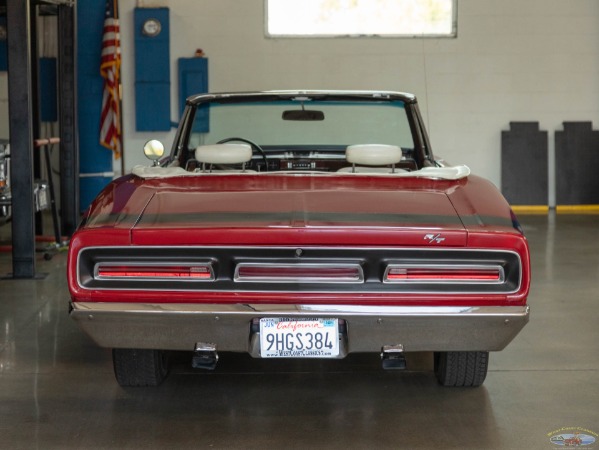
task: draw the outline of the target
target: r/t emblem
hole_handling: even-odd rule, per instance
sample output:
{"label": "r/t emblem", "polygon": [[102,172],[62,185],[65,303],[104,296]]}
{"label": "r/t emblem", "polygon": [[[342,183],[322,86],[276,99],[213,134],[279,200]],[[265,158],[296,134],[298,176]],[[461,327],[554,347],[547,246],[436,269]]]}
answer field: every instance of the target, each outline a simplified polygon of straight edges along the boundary
{"label": "r/t emblem", "polygon": [[426,234],[424,237],[425,240],[428,240],[429,244],[433,244],[434,243],[439,244],[445,240],[445,238],[440,236],[442,235],[440,234]]}

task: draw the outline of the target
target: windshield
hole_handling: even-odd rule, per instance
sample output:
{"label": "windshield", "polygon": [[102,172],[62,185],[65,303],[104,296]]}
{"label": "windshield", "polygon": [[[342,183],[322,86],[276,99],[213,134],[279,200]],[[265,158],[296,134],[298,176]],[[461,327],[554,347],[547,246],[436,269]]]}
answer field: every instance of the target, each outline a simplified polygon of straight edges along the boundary
{"label": "windshield", "polygon": [[192,131],[189,135],[188,148],[194,148],[199,145],[212,144],[231,137],[242,137],[265,147],[283,149],[287,146],[313,148],[320,146],[344,147],[356,144],[383,144],[400,146],[404,151],[415,148],[404,102],[399,100],[393,101],[325,101],[298,98],[293,100],[285,100],[238,103],[216,103],[202,104],[197,108]]}

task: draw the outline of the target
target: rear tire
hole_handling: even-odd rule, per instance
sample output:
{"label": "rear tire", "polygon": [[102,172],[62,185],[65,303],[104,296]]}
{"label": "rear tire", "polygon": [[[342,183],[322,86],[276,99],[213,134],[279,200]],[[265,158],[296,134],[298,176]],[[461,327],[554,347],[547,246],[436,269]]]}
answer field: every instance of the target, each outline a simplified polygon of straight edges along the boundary
{"label": "rear tire", "polygon": [[165,352],[161,350],[141,349],[113,349],[113,362],[115,375],[118,383],[123,387],[144,386],[157,386],[164,380],[168,373],[168,360]]}
{"label": "rear tire", "polygon": [[463,351],[461,352],[435,352],[434,356],[435,360],[435,373],[440,384],[444,386],[453,387],[477,387],[483,384],[486,377],[488,366],[489,356],[489,352],[471,352]]}

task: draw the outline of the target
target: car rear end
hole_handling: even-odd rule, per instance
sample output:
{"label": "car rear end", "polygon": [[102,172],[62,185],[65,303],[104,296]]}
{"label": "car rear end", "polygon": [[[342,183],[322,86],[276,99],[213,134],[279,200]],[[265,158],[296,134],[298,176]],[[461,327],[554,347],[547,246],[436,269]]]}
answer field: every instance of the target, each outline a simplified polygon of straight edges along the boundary
{"label": "car rear end", "polygon": [[[485,378],[489,351],[503,350],[528,321],[529,258],[526,240],[512,221],[507,204],[494,205],[490,215],[470,215],[467,209],[473,195],[455,195],[455,191],[479,191],[486,186],[474,178],[467,182],[425,181],[421,183],[388,181],[373,186],[368,177],[289,177],[284,196],[276,189],[281,181],[273,176],[251,175],[197,180],[195,189],[182,189],[179,182],[155,182],[131,187],[130,201],[144,203],[143,213],[105,211],[100,200],[71,243],[69,269],[73,318],[99,345],[115,349],[115,367],[125,366],[117,376],[122,385],[152,384],[162,367],[164,350],[186,350],[192,352],[195,367],[214,369],[221,352],[246,352],[257,358],[341,358],[353,352],[378,352],[385,368],[405,368],[405,352],[434,351],[438,378],[445,385],[480,385]],[[138,364],[151,367],[151,376],[139,379]]]}

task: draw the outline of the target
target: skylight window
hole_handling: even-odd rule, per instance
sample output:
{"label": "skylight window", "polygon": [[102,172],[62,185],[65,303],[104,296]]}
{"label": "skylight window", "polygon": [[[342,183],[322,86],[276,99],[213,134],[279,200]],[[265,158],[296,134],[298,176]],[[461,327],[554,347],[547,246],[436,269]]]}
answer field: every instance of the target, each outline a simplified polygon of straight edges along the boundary
{"label": "skylight window", "polygon": [[361,37],[366,36],[399,37],[456,37],[456,0],[266,0],[266,34],[271,37]]}

